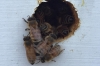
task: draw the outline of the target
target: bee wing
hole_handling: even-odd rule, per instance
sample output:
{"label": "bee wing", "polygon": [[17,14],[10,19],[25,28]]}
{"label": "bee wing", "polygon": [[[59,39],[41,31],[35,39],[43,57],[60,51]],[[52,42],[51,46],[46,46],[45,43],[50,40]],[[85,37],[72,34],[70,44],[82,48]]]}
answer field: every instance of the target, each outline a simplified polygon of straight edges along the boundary
{"label": "bee wing", "polygon": [[30,27],[30,36],[33,42],[34,40],[41,41],[42,39],[42,38],[39,28],[34,29],[33,27]]}

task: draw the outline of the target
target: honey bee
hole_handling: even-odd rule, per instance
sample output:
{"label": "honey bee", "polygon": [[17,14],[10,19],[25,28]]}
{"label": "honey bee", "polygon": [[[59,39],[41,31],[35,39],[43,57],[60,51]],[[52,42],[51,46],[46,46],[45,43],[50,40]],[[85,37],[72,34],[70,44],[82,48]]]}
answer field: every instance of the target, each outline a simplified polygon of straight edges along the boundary
{"label": "honey bee", "polygon": [[34,64],[36,59],[36,55],[33,44],[30,37],[28,36],[26,36],[23,38],[26,51],[27,58],[29,62],[33,65]]}
{"label": "honey bee", "polygon": [[55,46],[51,48],[51,49],[45,56],[41,58],[41,62],[44,63],[45,61],[49,61],[58,56],[58,55],[65,49],[61,50],[61,46],[56,44]]}
{"label": "honey bee", "polygon": [[[52,35],[53,34],[50,35],[45,37],[45,40],[35,48],[37,53],[39,53],[41,57],[44,56],[51,48],[55,40],[55,38],[53,38],[53,37],[57,37],[55,35]],[[54,36],[52,37],[52,36]]]}
{"label": "honey bee", "polygon": [[62,26],[57,27],[57,37],[63,37],[63,38],[69,34],[69,30],[67,26],[60,25]]}
{"label": "honey bee", "polygon": [[42,38],[40,30],[38,27],[38,23],[35,18],[34,16],[30,17],[29,17],[27,22],[24,18],[24,21],[28,23],[29,27],[29,32],[30,30],[29,34],[33,43],[36,43],[34,44],[41,42],[42,40]]}
{"label": "honey bee", "polygon": [[70,24],[74,22],[74,18],[70,15],[66,15],[62,17],[61,24]]}
{"label": "honey bee", "polygon": [[42,35],[46,36],[53,32],[53,28],[50,24],[45,22],[46,23],[42,23],[40,26],[40,28]]}

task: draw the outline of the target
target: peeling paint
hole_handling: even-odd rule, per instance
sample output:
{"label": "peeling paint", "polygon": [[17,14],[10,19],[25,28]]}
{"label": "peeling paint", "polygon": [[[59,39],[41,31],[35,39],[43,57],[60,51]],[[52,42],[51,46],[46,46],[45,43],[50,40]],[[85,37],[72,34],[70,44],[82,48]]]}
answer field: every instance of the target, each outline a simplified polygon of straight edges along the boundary
{"label": "peeling paint", "polygon": [[38,4],[39,4],[44,1],[42,0],[38,0]]}

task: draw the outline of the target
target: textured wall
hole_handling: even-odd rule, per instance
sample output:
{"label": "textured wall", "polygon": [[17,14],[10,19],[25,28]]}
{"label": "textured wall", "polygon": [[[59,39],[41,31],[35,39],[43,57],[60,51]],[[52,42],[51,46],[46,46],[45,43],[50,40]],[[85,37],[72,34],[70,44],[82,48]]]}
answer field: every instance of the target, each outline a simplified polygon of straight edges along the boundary
{"label": "textured wall", "polygon": [[[80,20],[81,23],[79,28],[72,37],[71,37],[67,40],[64,41],[58,44],[61,44],[62,48],[65,48],[64,52],[61,55],[54,59],[57,62],[48,62],[43,64],[41,63],[33,65],[36,66],[100,66],[100,21],[99,23],[100,18],[99,11],[100,13],[99,3],[100,5],[100,0],[84,0],[84,3],[83,0],[68,0],[71,2],[75,5],[76,9],[78,12]],[[23,35],[27,35],[29,33],[25,31],[25,28],[27,28],[27,24],[22,20],[22,18],[26,18],[27,20],[27,16],[32,14],[33,13],[35,8],[38,4],[37,5],[37,0],[1,0],[0,5],[0,66],[31,66],[27,60],[25,53],[25,50],[23,42]]]}

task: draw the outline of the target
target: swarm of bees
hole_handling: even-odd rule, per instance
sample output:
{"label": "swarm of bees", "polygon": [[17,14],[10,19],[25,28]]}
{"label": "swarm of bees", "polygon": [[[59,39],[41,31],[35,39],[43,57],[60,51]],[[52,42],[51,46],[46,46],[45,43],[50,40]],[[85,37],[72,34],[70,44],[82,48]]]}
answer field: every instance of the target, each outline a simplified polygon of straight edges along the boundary
{"label": "swarm of bees", "polygon": [[79,26],[79,21],[77,13],[75,10],[74,6],[69,2],[64,0],[45,0],[48,2],[42,2],[37,8],[34,14],[31,15],[33,16],[28,16],[30,17],[26,20],[23,18],[24,21],[28,24],[29,28],[24,29],[27,31],[28,29],[29,33],[29,34],[23,38],[25,47],[26,49],[26,54],[29,62],[33,65],[37,59],[38,57],[40,62],[41,61],[43,63],[47,61],[49,61],[58,56],[64,49],[61,49],[61,46],[56,42],[64,41],[62,40],[66,39],[72,35]]}

